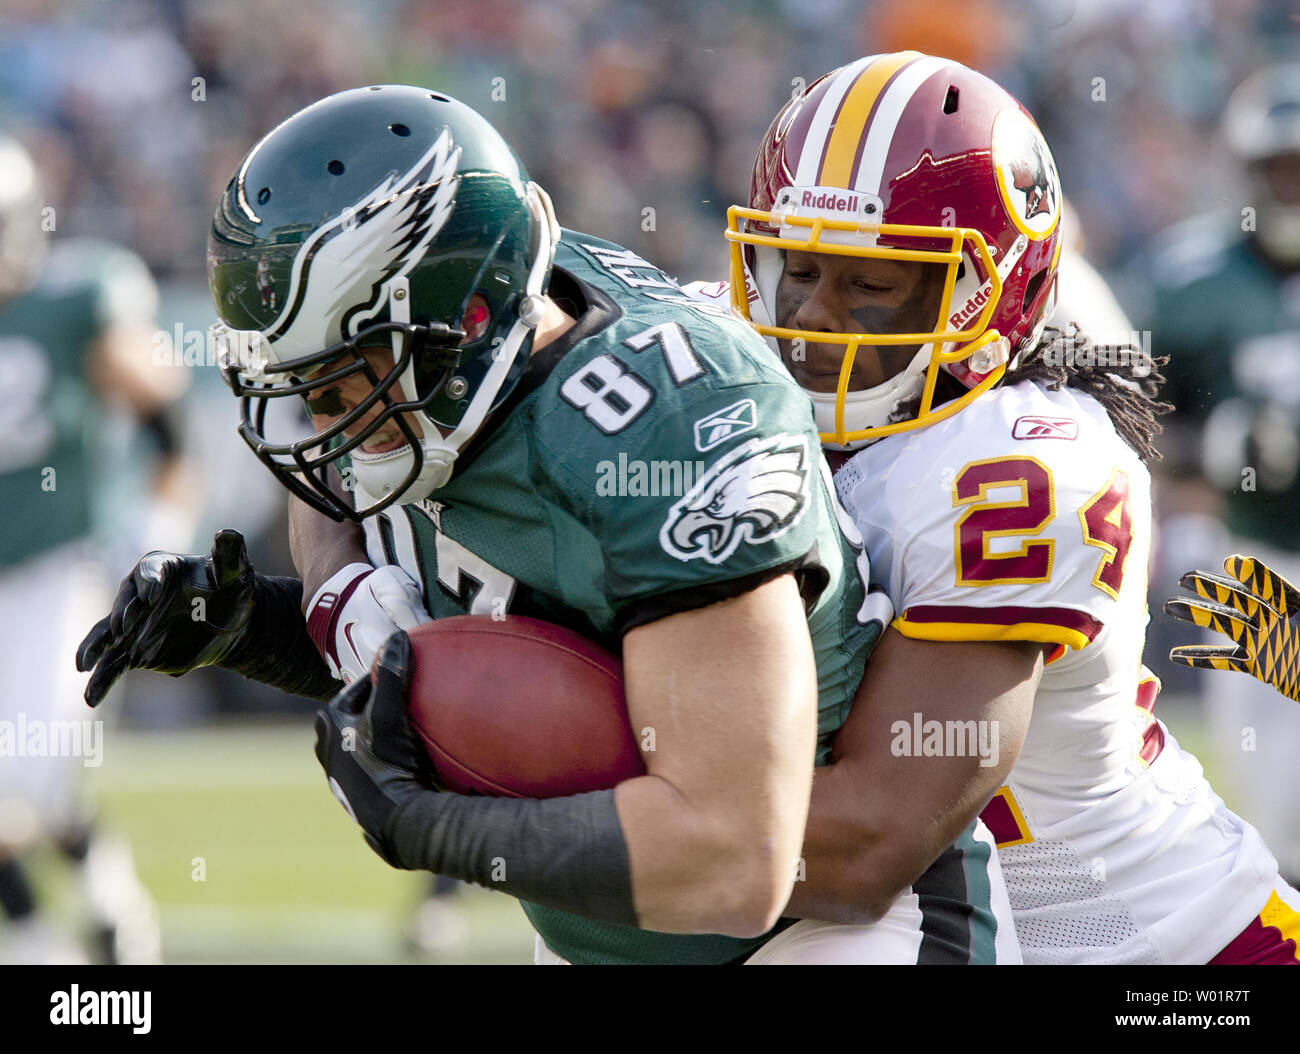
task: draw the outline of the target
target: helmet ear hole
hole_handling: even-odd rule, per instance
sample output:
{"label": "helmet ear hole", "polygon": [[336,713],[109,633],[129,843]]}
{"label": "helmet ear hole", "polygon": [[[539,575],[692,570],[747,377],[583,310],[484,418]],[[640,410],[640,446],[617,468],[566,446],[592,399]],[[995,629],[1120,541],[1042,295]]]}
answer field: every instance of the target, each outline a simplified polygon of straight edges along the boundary
{"label": "helmet ear hole", "polygon": [[1038,293],[1047,274],[1047,269],[1043,268],[1033,274],[1027,282],[1021,308],[1022,314],[1026,312]]}
{"label": "helmet ear hole", "polygon": [[491,324],[491,312],[486,299],[481,293],[475,293],[471,297],[465,311],[461,327],[465,332],[464,343],[468,344],[473,343],[482,337],[488,330]]}

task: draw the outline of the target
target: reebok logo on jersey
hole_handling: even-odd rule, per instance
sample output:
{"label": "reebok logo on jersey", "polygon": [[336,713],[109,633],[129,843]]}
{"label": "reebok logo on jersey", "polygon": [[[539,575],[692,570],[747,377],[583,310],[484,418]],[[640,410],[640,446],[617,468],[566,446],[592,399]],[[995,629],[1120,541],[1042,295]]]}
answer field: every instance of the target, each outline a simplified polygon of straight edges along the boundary
{"label": "reebok logo on jersey", "polygon": [[1056,439],[1073,440],[1078,437],[1078,423],[1075,419],[1034,416],[1023,416],[1014,421],[1012,437],[1019,440],[1042,439]]}
{"label": "reebok logo on jersey", "polygon": [[805,437],[784,434],[762,439],[753,439],[722,457],[683,499],[675,503],[660,531],[660,543],[665,552],[682,561],[701,558],[712,564],[720,564],[733,554],[743,541],[756,545],[777,538],[797,522],[809,504],[807,447]]}
{"label": "reebok logo on jersey", "polygon": [[756,427],[757,419],[756,403],[751,399],[745,399],[731,405],[697,420],[694,426],[695,448],[702,453],[714,448],[732,437],[752,430]]}

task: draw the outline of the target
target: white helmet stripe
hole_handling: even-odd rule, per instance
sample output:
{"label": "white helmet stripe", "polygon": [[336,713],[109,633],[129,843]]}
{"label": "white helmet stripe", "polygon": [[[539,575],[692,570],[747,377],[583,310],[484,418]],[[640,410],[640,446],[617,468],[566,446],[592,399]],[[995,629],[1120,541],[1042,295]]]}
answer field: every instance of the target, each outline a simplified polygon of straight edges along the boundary
{"label": "white helmet stripe", "polygon": [[823,95],[800,152],[798,170],[795,174],[794,186],[816,186],[822,157],[826,149],[828,138],[832,131],[832,124],[843,99],[860,74],[873,62],[884,56],[871,54],[844,67]]}
{"label": "white helmet stripe", "polygon": [[940,69],[953,64],[950,59],[927,57],[915,61],[900,70],[878,103],[875,114],[870,123],[854,189],[870,195],[879,195],[884,165],[900,119],[908,103],[921,85]]}

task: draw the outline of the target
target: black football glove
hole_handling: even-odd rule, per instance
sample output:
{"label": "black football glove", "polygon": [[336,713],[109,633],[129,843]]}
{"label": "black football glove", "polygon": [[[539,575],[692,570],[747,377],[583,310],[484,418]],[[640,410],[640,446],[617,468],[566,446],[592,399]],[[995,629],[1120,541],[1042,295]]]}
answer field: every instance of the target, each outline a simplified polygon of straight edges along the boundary
{"label": "black football glove", "polygon": [[390,636],[380,652],[372,682],[367,676],[354,681],[316,714],[316,756],[326,773],[331,790],[352,818],[360,825],[370,847],[393,868],[410,869],[394,841],[393,823],[404,805],[429,792],[432,766],[410,732],[406,717],[411,649],[410,639],[404,631]]}
{"label": "black football glove", "polygon": [[243,536],[236,530],[219,531],[209,556],[188,556],[157,551],[145,555],[120,585],[111,613],[94,626],[77,649],[76,663],[78,671],[94,670],[85,690],[85,701],[92,707],[100,703],[118,677],[127,669],[146,669],[178,676],[199,667],[221,663],[240,642],[253,612],[255,575],[247,555]]}
{"label": "black football glove", "polygon": [[1227,576],[1196,570],[1183,575],[1179,585],[1197,594],[1198,599],[1172,598],[1164,606],[1165,614],[1226,635],[1234,641],[1235,645],[1174,647],[1169,655],[1172,661],[1197,668],[1243,671],[1272,686],[1292,700],[1300,701],[1300,591],[1257,559],[1235,555],[1226,558],[1224,565]]}
{"label": "black football glove", "polygon": [[[390,636],[380,653],[373,679],[360,678],[334,697],[316,716],[316,753],[336,797],[362,829],[367,843],[392,868],[425,870],[474,883],[550,907],[625,926],[637,926],[628,851],[611,790],[545,800],[463,795],[435,791],[432,763],[412,734],[406,716],[411,664],[411,643],[405,631]],[[500,868],[509,856],[509,877]]]}

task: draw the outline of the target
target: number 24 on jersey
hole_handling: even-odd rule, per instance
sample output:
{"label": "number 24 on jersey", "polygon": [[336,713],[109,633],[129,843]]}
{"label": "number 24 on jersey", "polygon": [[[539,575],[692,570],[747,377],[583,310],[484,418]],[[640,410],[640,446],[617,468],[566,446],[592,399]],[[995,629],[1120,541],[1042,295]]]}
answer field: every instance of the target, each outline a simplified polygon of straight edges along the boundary
{"label": "number 24 on jersey", "polygon": [[[1057,517],[1056,499],[1051,471],[1034,456],[991,458],[966,464],[954,477],[952,488],[954,508],[966,508],[955,524],[954,552],[958,586],[975,586],[1043,583],[1050,580],[1056,542],[1052,539],[1032,540]],[[1102,551],[1092,584],[1117,599],[1133,537],[1128,475],[1116,467],[1105,485],[1077,510],[1084,543]],[[1019,548],[990,549],[993,538],[1021,538]]]}

